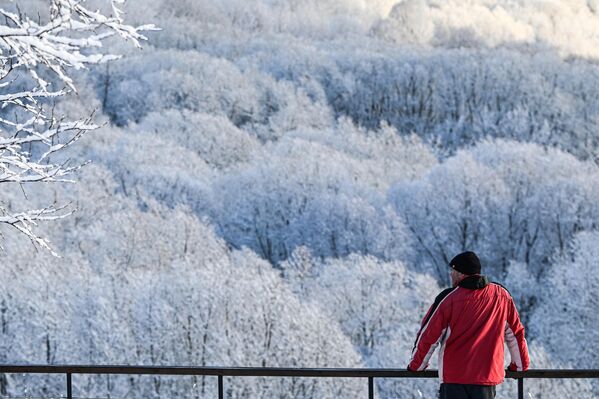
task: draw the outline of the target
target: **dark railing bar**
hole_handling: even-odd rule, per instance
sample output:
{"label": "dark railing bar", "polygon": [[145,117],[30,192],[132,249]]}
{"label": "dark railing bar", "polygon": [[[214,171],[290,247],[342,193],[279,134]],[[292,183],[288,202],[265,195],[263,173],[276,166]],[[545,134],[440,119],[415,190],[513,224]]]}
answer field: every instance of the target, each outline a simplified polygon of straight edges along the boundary
{"label": "dark railing bar", "polygon": [[46,374],[66,373],[79,374],[128,374],[151,375],[185,375],[242,376],[257,377],[261,376],[270,377],[379,377],[404,377],[425,378],[438,377],[437,370],[429,370],[415,373],[402,369],[338,368],[304,368],[248,367],[189,367],[167,366],[134,366],[114,365],[98,366],[76,365],[0,365],[0,373],[23,373]]}
{"label": "dark railing bar", "polygon": [[220,399],[224,399],[223,381],[223,377],[222,375],[218,375],[218,398]]}
{"label": "dark railing bar", "polygon": [[[0,373],[69,374],[127,374],[150,375],[202,375],[225,376],[282,377],[362,377],[385,378],[431,378],[439,376],[437,370],[429,370],[417,372],[408,371],[404,369],[378,368],[285,368],[263,367],[188,367],[166,366],[137,366],[115,365],[96,366],[86,365],[0,365]],[[534,369],[523,372],[506,372],[506,378],[599,378],[599,369]]]}
{"label": "dark railing bar", "polygon": [[67,373],[66,375],[67,387],[67,399],[72,399],[72,375],[71,373]]}
{"label": "dark railing bar", "polygon": [[374,399],[374,378],[372,377],[368,377],[368,395],[369,399]]}
{"label": "dark railing bar", "polygon": [[524,391],[523,382],[523,378],[518,378],[518,399],[524,399]]}

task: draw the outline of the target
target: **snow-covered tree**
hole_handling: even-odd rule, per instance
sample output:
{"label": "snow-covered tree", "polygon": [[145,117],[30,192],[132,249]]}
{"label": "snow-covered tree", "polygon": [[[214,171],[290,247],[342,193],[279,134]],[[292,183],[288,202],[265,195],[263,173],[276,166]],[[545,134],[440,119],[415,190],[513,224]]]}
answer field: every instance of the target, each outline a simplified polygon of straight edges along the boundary
{"label": "snow-covered tree", "polygon": [[[371,256],[362,256],[354,254],[341,259],[330,259],[323,262],[311,256],[307,248],[298,248],[281,266],[285,280],[304,302],[316,305],[333,320],[337,321],[345,335],[350,338],[353,344],[359,351],[367,367],[403,368],[409,362],[415,331],[418,330],[422,315],[434,296],[440,289],[433,277],[410,270],[401,262],[384,262]],[[411,392],[417,395],[418,390],[431,393],[438,388],[435,384],[403,380],[394,384],[401,387],[403,393]],[[398,392],[391,389],[388,381],[379,378],[377,385],[381,397],[392,397]]]}
{"label": "snow-covered tree", "polygon": [[537,145],[500,140],[482,142],[472,149],[462,150],[431,170],[425,178],[399,184],[390,190],[390,199],[415,237],[418,246],[417,261],[422,267],[435,269],[441,282],[446,279],[447,264],[455,254],[471,248],[481,254],[486,273],[497,279],[504,279],[510,260],[522,262],[530,267],[530,273],[538,278],[547,271],[552,254],[564,251],[567,243],[577,232],[594,228],[599,221],[599,208],[594,200],[599,194],[599,169],[593,162],[583,162],[568,154],[554,149],[545,149]]}
{"label": "snow-covered tree", "polygon": [[214,217],[224,238],[238,247],[247,246],[275,264],[284,260],[299,246],[308,246],[315,256],[328,257],[339,257],[354,253],[371,254],[386,259],[399,259],[410,250],[410,238],[401,221],[388,205],[379,191],[360,179],[360,164],[351,156],[324,145],[299,138],[280,141],[273,150],[275,154],[259,159],[249,168],[234,171],[222,177],[214,189]]}
{"label": "snow-covered tree", "polygon": [[[146,39],[141,32],[156,28],[152,25],[130,26],[124,22],[119,0],[111,0],[111,13],[107,15],[87,8],[82,2],[73,0],[52,0],[42,21],[42,10],[33,10],[34,18],[22,12],[17,2],[0,7],[3,22],[0,27],[0,183],[25,185],[37,182],[65,182],[80,165],[71,163],[59,155],[86,132],[98,128],[92,117],[74,120],[67,116],[54,115],[52,105],[55,100],[71,91],[76,91],[75,84],[69,73],[72,69],[82,69],[90,65],[114,60],[119,56],[103,53],[99,49],[108,37],[117,35],[139,47],[141,41]],[[46,207],[31,209],[4,204],[0,204],[0,223],[9,224],[27,236],[37,245],[50,249],[47,241],[33,231],[38,221],[53,220],[70,214],[65,208],[48,201]]]}
{"label": "snow-covered tree", "polygon": [[301,249],[281,266],[287,281],[304,300],[319,304],[329,316],[339,322],[345,334],[349,336],[369,365],[372,352],[387,341],[399,330],[411,336],[413,328],[417,330],[421,315],[427,305],[429,293],[440,290],[435,281],[429,276],[410,271],[400,262],[383,262],[370,256],[351,255],[342,259],[333,259],[323,263],[303,256],[305,250]]}
{"label": "snow-covered tree", "polygon": [[[599,323],[599,317],[596,311],[599,305],[599,297],[596,288],[599,283],[596,265],[596,260],[599,255],[599,233],[594,232],[582,232],[574,236],[563,255],[555,257],[552,268],[548,273],[548,279],[544,281],[539,290],[539,305],[531,319],[531,329],[539,342],[544,345],[555,360],[574,368],[595,368],[599,365],[596,355],[592,349],[599,345],[599,334],[594,327]],[[593,385],[595,395],[599,394],[599,385],[594,380]],[[588,350],[579,350],[582,342]]]}

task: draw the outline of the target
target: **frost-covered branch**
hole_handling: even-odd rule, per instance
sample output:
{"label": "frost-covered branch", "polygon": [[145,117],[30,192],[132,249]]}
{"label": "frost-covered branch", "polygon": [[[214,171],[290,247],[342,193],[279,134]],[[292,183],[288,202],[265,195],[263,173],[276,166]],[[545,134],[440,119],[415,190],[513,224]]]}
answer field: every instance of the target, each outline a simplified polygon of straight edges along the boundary
{"label": "frost-covered branch", "polygon": [[6,212],[6,210],[0,207],[0,223],[2,223],[10,225],[25,235],[36,245],[50,251],[52,255],[59,256],[51,247],[47,240],[35,234],[33,230],[39,221],[50,221],[60,219],[70,215],[75,211],[73,210],[66,210],[67,206],[66,205],[59,207],[49,206],[45,208],[25,211],[11,214]]}
{"label": "frost-covered branch", "polygon": [[[69,70],[86,68],[88,64],[96,64],[118,59],[120,55],[108,54],[101,51],[102,42],[109,37],[117,35],[139,47],[141,41],[148,40],[141,32],[158,29],[153,25],[133,26],[124,23],[121,7],[125,0],[111,0],[111,15],[87,9],[83,0],[50,0],[50,16],[47,21],[33,20],[21,12],[17,3],[16,12],[0,7],[0,108],[0,183],[73,182],[68,176],[83,165],[72,165],[69,161],[55,162],[51,156],[62,151],[78,140],[85,133],[99,127],[92,119],[68,120],[68,116],[59,118],[48,110],[50,102],[76,90],[75,83],[69,75]],[[52,220],[67,216],[72,212],[60,212],[65,208],[52,205],[46,208],[13,212],[0,205],[0,223],[11,225],[27,236],[36,244],[50,250],[48,242],[33,232],[36,222]],[[32,79],[25,81],[26,88],[18,75],[19,70]],[[66,87],[52,89],[51,79]]]}
{"label": "frost-covered branch", "polygon": [[119,58],[120,56],[92,51],[82,52],[82,50],[102,47],[102,40],[115,34],[120,35],[123,39],[132,41],[136,47],[140,47],[140,41],[148,39],[140,32],[158,29],[152,24],[135,27],[125,24],[122,17],[122,12],[118,7],[124,0],[111,0],[113,15],[106,16],[97,11],[92,11],[83,6],[83,1],[67,0],[51,0],[51,20],[43,25],[28,17],[0,8],[0,15],[3,15],[8,23],[0,26],[0,51],[3,68],[8,61],[16,60],[14,67],[26,66],[41,88],[45,88],[48,83],[39,77],[32,68],[41,64],[55,72],[72,90],[76,90],[72,80],[65,69],[71,67],[78,69],[85,68],[85,64],[95,64]]}

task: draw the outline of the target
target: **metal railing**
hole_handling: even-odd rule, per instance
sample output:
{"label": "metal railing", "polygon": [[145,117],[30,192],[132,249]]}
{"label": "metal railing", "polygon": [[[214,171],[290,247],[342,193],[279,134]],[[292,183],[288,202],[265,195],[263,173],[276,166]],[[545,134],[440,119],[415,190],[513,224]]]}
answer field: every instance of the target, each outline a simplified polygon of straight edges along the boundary
{"label": "metal railing", "polygon": [[[437,378],[439,373],[435,370],[413,372],[401,369],[345,368],[291,368],[215,367],[129,366],[109,365],[101,366],[79,365],[0,365],[0,373],[37,374],[64,374],[66,378],[66,399],[73,399],[72,380],[72,374],[154,375],[187,376],[216,376],[218,381],[218,399],[224,399],[224,388],[223,377],[306,377],[329,378],[362,378],[368,380],[368,399],[374,399],[374,378]],[[506,378],[512,378],[518,380],[518,399],[524,399],[524,379],[534,379],[553,378],[557,379],[590,378],[599,378],[599,369],[535,369],[524,372],[506,372]]]}

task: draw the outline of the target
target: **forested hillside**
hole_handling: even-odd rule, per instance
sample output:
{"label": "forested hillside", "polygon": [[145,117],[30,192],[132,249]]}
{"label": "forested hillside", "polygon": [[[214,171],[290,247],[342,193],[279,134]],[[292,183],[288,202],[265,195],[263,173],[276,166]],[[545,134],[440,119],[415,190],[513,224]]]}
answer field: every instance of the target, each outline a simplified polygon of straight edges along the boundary
{"label": "forested hillside", "polygon": [[[128,0],[123,6],[130,24],[154,23],[162,30],[149,32],[142,50],[114,37],[104,45],[124,58],[72,72],[78,90],[52,104],[54,114],[82,118],[91,115],[102,127],[85,135],[52,161],[90,162],[74,176],[78,183],[4,186],[0,201],[9,210],[42,207],[48,202],[71,203],[78,209],[72,216],[36,226],[61,258],[37,247],[11,227],[1,224],[0,283],[0,363],[45,363],[406,368],[420,320],[438,292],[449,284],[447,262],[457,253],[471,249],[480,255],[486,275],[510,288],[525,324],[533,368],[599,368],[599,298],[596,260],[599,255],[599,0],[403,0]],[[75,379],[76,396],[128,398],[214,398],[215,378],[96,377]],[[365,382],[339,379],[237,379],[225,380],[228,398],[364,398]],[[60,377],[10,375],[0,378],[0,396],[57,395],[64,389]],[[599,398],[599,382],[541,380],[526,382],[532,397]],[[377,379],[378,398],[434,398],[438,381]],[[0,8],[46,18],[50,7],[46,0],[17,0],[0,4]],[[498,398],[514,397],[516,384],[509,380],[498,389]],[[109,1],[86,0],[87,7],[110,11]],[[31,79],[22,75],[16,83],[27,88]],[[61,88],[54,74],[43,77]],[[0,118],[15,111],[10,107],[0,110]]]}

